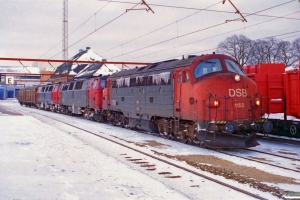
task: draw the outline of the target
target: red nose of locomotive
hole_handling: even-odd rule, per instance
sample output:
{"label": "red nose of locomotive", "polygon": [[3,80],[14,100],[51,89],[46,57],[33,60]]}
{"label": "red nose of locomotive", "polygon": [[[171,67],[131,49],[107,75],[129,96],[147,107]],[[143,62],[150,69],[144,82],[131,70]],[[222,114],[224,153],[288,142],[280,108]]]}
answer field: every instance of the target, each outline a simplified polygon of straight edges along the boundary
{"label": "red nose of locomotive", "polygon": [[[206,111],[204,115],[199,115],[199,119],[205,120],[216,121],[220,120],[233,121],[251,120],[252,119],[260,116],[258,111],[260,104],[260,100],[257,92],[257,88],[254,82],[250,79],[244,76],[238,74],[232,73],[220,73],[213,76],[207,77],[195,84],[195,91],[197,91],[198,98],[203,102],[206,102],[203,106]],[[208,90],[204,90],[201,88],[209,88]]]}
{"label": "red nose of locomotive", "polygon": [[[243,148],[252,147],[258,145],[256,138],[256,133],[259,126],[256,121],[260,116],[260,98],[257,91],[257,87],[253,80],[248,78],[238,64],[228,56],[214,55],[216,56],[199,62],[195,67],[193,71],[195,82],[193,87],[198,104],[197,109],[197,113],[198,129],[197,138],[207,146],[214,147]],[[266,126],[270,129],[271,127]]]}

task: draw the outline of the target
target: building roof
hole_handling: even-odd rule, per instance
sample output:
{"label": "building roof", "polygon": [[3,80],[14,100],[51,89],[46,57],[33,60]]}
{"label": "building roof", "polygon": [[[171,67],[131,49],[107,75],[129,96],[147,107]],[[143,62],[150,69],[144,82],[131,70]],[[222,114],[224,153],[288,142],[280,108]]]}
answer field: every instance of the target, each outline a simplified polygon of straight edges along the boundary
{"label": "building roof", "polygon": [[26,73],[31,74],[29,73],[38,74],[40,73],[40,71],[38,67],[26,67],[26,68],[22,66],[0,66],[0,74],[1,72],[8,73]]}
{"label": "building roof", "polygon": [[110,64],[79,64],[75,62],[78,61],[102,61],[106,60],[104,59],[100,56],[94,52],[92,50],[90,47],[87,47],[86,50],[78,50],[80,51],[69,60],[71,60],[75,61],[72,63],[64,63],[57,67],[57,68],[54,73],[54,74],[58,75],[59,74],[67,74],[75,76],[75,78],[85,78],[102,75],[108,75],[121,70],[117,66]]}

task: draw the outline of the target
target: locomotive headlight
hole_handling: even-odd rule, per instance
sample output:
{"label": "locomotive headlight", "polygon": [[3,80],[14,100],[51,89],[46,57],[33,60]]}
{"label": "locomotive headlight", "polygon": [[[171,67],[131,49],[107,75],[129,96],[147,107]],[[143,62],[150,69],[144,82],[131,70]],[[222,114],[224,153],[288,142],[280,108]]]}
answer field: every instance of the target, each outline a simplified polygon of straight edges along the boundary
{"label": "locomotive headlight", "polygon": [[241,80],[240,74],[239,76],[237,73],[234,77],[235,81],[238,82]]}
{"label": "locomotive headlight", "polygon": [[258,108],[261,104],[261,100],[258,98],[256,98],[255,100],[255,104]]}
{"label": "locomotive headlight", "polygon": [[218,108],[216,107],[220,106],[220,101],[218,100],[212,100],[208,103],[210,104],[207,104],[208,107],[213,108]]}
{"label": "locomotive headlight", "polygon": [[219,106],[219,101],[217,100],[216,99],[213,103],[214,106],[217,107]]}

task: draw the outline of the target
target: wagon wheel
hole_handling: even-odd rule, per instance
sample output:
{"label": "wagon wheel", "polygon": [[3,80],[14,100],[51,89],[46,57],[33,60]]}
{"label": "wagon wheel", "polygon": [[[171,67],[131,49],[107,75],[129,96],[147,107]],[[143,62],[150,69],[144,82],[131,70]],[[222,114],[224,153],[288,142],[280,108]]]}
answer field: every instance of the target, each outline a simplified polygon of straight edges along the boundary
{"label": "wagon wheel", "polygon": [[180,139],[182,143],[187,144],[189,140],[188,136],[181,136],[181,139]]}
{"label": "wagon wheel", "polygon": [[163,124],[159,123],[158,126],[158,131],[160,135],[160,136],[164,136],[164,129]]}
{"label": "wagon wheel", "polygon": [[165,138],[170,140],[174,140],[175,138],[174,134],[169,130],[167,131],[167,135],[164,136]]}
{"label": "wagon wheel", "polygon": [[297,127],[294,125],[293,124],[290,128],[290,132],[292,135],[296,135],[297,131]]}
{"label": "wagon wheel", "polygon": [[122,128],[126,128],[129,124],[129,122],[128,118],[126,118],[123,114],[122,118],[121,125]]}
{"label": "wagon wheel", "polygon": [[89,112],[91,113],[90,114],[92,117],[89,117],[91,121],[95,121],[95,120],[94,116],[93,118],[95,112],[93,110]]}
{"label": "wagon wheel", "polygon": [[109,118],[109,123],[113,125],[114,127],[116,124],[115,119],[115,115],[116,114],[112,113]]}

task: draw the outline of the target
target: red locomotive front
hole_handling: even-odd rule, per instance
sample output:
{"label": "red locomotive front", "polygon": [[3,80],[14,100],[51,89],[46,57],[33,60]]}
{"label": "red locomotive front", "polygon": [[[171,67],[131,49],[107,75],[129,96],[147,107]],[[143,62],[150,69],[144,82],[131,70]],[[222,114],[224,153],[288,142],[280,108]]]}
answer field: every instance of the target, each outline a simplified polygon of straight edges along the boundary
{"label": "red locomotive front", "polygon": [[[176,70],[174,75],[179,81],[174,81],[175,95],[174,94],[175,101],[174,108],[176,117],[183,119],[189,119],[197,122],[197,131],[196,136],[200,143],[206,146],[213,147],[226,147],[230,148],[245,147],[252,147],[258,145],[256,138],[256,133],[259,129],[259,124],[255,121],[259,121],[261,109],[261,99],[258,93],[256,83],[247,77],[244,72],[236,62],[230,57],[224,55],[212,54],[213,55],[203,56],[198,58],[187,68],[183,68]],[[268,132],[272,127],[271,123],[267,122],[262,125]],[[186,81],[188,76],[189,81]]]}

